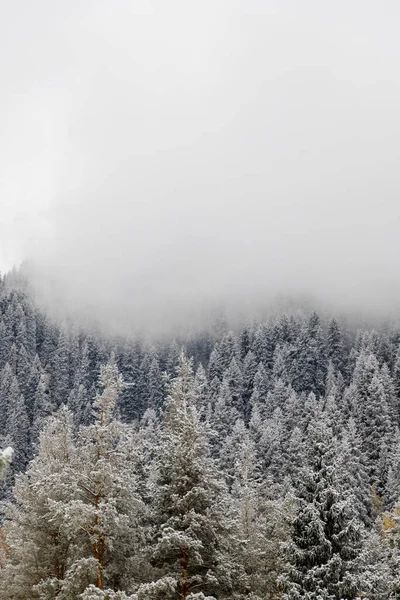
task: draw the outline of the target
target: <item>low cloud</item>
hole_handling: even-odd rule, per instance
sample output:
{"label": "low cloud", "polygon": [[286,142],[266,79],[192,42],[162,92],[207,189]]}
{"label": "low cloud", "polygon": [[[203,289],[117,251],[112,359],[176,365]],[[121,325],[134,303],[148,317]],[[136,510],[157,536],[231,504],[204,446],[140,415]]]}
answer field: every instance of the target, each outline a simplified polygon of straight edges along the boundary
{"label": "low cloud", "polygon": [[[44,0],[19,31],[12,7],[8,19],[20,33],[7,41],[10,55],[3,111],[12,104],[12,125],[0,146],[5,176],[0,183],[2,194],[12,194],[20,216],[8,225],[9,243],[3,242],[3,252],[34,261],[36,294],[49,305],[66,307],[84,315],[97,316],[118,329],[129,327],[160,331],[184,324],[225,304],[236,311],[254,309],[278,295],[306,295],[342,310],[396,312],[399,305],[400,142],[400,76],[398,70],[400,46],[394,27],[400,14],[398,3],[386,2],[384,11],[373,2],[336,3],[329,6],[316,2],[226,2],[119,2],[117,7],[106,2],[72,2],[65,14]],[[48,8],[44,25],[38,18]]]}

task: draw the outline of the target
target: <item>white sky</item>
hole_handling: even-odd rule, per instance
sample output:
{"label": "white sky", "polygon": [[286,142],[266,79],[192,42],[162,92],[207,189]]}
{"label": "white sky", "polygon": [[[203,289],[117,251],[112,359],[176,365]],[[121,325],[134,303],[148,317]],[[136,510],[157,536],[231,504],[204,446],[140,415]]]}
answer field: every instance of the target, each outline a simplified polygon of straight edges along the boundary
{"label": "white sky", "polygon": [[400,296],[399,258],[400,254],[400,39],[398,35],[400,4],[396,1],[349,0],[330,2],[315,0],[217,0],[93,1],[0,0],[0,81],[0,269],[6,269],[24,258],[34,258],[49,277],[49,268],[73,304],[127,310],[157,321],[161,306],[179,313],[189,302],[207,303],[242,294],[259,295],[268,292],[308,292],[340,302],[394,308]]}

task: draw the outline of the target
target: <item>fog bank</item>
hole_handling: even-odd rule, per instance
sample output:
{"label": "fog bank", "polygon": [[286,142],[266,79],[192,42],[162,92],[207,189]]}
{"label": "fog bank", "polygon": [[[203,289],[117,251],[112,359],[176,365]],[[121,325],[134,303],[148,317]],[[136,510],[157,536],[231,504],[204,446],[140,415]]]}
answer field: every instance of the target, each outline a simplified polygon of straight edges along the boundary
{"label": "fog bank", "polygon": [[0,31],[4,52],[0,62],[4,91],[0,104],[2,174],[0,192],[4,199],[0,252],[4,265],[27,258],[35,263],[34,283],[39,298],[48,305],[65,306],[82,314],[97,315],[117,329],[128,326],[156,331],[185,323],[224,304],[237,311],[250,311],[278,295],[311,297],[337,309],[397,314],[399,305],[400,141],[400,43],[395,26],[400,16],[399,3],[366,1],[323,3],[313,0],[283,2],[219,0],[200,2],[168,1],[71,2],[58,5],[44,0],[32,4],[27,1],[6,5]]}

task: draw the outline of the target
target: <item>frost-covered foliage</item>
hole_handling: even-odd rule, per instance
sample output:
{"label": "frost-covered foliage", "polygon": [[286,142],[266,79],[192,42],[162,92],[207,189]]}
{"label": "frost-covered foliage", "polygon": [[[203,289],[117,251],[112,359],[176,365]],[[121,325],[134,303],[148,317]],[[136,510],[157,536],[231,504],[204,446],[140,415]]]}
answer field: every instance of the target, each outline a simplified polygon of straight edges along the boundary
{"label": "frost-covered foliage", "polygon": [[216,462],[210,455],[207,426],[200,421],[196,405],[196,391],[191,362],[181,355],[176,376],[168,386],[168,393],[161,421],[161,437],[156,460],[153,497],[154,543],[151,559],[161,576],[149,585],[142,586],[141,593],[145,590],[149,598],[181,598],[194,597],[201,592],[208,596],[233,593],[233,576],[237,566],[231,564],[228,548],[229,533],[227,520],[229,507],[222,473],[218,470]]}
{"label": "frost-covered foliage", "polygon": [[0,485],[4,516],[0,534],[0,598],[11,600],[145,600],[164,599],[275,600],[283,598],[386,600],[398,592],[400,466],[400,331],[395,324],[357,331],[338,320],[298,310],[230,331],[221,318],[207,330],[168,340],[116,339],[53,321],[36,309],[22,279],[0,278],[0,447],[13,447],[0,457],[0,468],[8,466]]}
{"label": "frost-covered foliage", "polygon": [[290,600],[328,598],[333,600],[352,599],[357,597],[360,586],[357,567],[357,562],[362,546],[362,534],[360,522],[356,517],[356,512],[352,498],[342,492],[337,476],[336,465],[337,453],[331,428],[326,424],[323,417],[309,423],[307,442],[308,465],[300,471],[299,484],[297,489],[298,509],[293,522],[293,531],[290,542],[286,546],[288,565],[281,579],[285,591],[284,600]]}
{"label": "frost-covered foliage", "polygon": [[130,442],[126,427],[113,417],[119,390],[123,384],[115,365],[109,364],[101,368],[99,379],[100,392],[93,402],[94,422],[74,433],[73,416],[67,408],[61,407],[55,417],[51,418],[40,437],[37,457],[33,460],[25,474],[18,475],[14,489],[15,502],[5,505],[8,560],[1,575],[3,583],[0,598],[38,598],[46,600],[55,596],[61,600],[72,600],[92,585],[101,590],[111,585],[128,589],[137,567],[137,551],[141,537],[139,524],[143,511],[143,503],[136,491],[136,477],[130,457]]}

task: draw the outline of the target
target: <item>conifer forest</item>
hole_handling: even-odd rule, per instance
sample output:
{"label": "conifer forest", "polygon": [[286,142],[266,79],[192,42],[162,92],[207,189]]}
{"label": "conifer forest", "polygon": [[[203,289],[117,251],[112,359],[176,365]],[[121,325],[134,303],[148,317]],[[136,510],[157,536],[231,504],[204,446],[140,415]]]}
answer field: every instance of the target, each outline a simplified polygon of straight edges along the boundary
{"label": "conifer forest", "polygon": [[54,322],[35,306],[21,279],[17,288],[6,275],[1,281],[0,366],[0,408],[2,448],[12,447],[15,453],[2,480],[0,598],[7,600],[72,600],[241,599],[262,600],[396,598],[400,591],[400,328],[387,323],[374,327],[351,328],[345,321],[313,311],[291,311],[229,330],[221,317],[208,329],[185,338],[154,341],[125,339]]}
{"label": "conifer forest", "polygon": [[0,0],[0,600],[400,600],[400,0]]}

